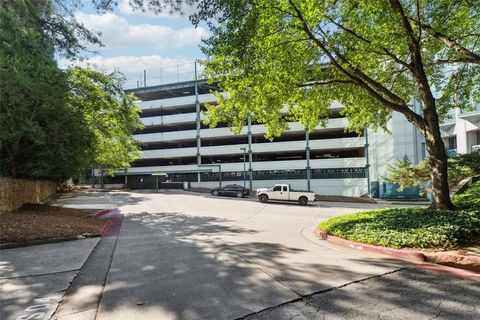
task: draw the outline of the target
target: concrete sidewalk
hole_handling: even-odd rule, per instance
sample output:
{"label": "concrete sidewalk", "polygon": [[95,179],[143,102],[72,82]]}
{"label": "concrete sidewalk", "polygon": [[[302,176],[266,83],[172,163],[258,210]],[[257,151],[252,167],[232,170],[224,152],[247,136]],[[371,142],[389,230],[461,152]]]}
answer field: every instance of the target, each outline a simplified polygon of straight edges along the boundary
{"label": "concrete sidewalk", "polygon": [[64,293],[97,244],[100,238],[90,238],[82,240],[71,241],[0,250],[0,319],[4,320],[25,319],[48,319],[55,310]]}

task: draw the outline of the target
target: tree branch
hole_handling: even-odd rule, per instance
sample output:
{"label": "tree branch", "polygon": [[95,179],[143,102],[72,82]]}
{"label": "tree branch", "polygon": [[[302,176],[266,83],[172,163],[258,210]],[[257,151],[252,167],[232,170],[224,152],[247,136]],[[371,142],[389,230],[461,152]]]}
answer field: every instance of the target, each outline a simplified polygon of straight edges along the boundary
{"label": "tree branch", "polygon": [[[332,23],[346,32],[352,35],[358,39],[368,44],[371,44],[371,41],[360,35],[354,31],[335,21],[331,18],[327,16],[326,18],[332,22]],[[412,67],[407,63],[399,58],[385,47],[380,47],[380,48],[383,52],[374,51],[379,54],[385,54],[391,58],[396,62],[409,69]]]}
{"label": "tree branch", "polygon": [[335,84],[353,84],[355,83],[351,80],[331,79],[333,80],[317,81],[312,81],[305,83],[301,83],[295,84],[299,87],[306,87],[317,86]]}
{"label": "tree branch", "polygon": [[[480,55],[466,48],[461,45],[451,37],[444,34],[436,30],[431,26],[427,24],[421,23],[421,27],[428,32],[431,36],[444,43],[448,47],[454,50],[461,55],[467,59],[469,63],[480,64]],[[414,19],[408,18],[412,20],[416,22]]]}
{"label": "tree branch", "polygon": [[[402,113],[407,119],[421,130],[424,131],[425,125],[423,118],[412,110],[398,97],[383,87],[383,92],[387,91],[388,92],[395,97],[400,100],[399,103],[394,102],[387,99],[369,85],[362,77],[368,78],[370,83],[374,84],[376,83],[381,86],[379,83],[362,73],[357,69],[354,70],[357,74],[353,74],[345,69],[321,41],[315,37],[299,9],[292,0],[287,0],[295,12],[295,17],[298,18],[302,26],[302,29],[307,35],[326,55],[329,59],[333,67],[334,67],[348,78],[355,84],[364,89],[369,95],[389,109]],[[359,77],[358,73],[360,73],[361,77]],[[344,57],[340,56],[341,58],[345,59]]]}

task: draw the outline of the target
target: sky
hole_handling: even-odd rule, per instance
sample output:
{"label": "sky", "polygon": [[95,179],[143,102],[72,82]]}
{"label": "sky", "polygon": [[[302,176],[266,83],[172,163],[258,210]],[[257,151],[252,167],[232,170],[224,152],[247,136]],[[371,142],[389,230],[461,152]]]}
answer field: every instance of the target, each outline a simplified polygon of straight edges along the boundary
{"label": "sky", "polygon": [[146,70],[147,80],[147,85],[152,85],[180,80],[186,80],[193,77],[194,66],[193,62],[204,57],[200,49],[201,39],[208,37],[208,29],[203,26],[195,28],[188,19],[188,13],[193,12],[193,8],[187,7],[182,10],[184,14],[165,12],[156,14],[151,11],[142,11],[132,9],[127,0],[119,0],[118,5],[113,12],[99,13],[92,8],[88,0],[85,0],[85,6],[75,13],[75,18],[89,29],[102,33],[100,38],[104,45],[103,47],[89,45],[88,49],[96,52],[92,54],[84,53],[82,61],[70,61],[64,58],[60,58],[59,65],[64,68],[72,65],[89,66],[106,72],[110,72],[116,69],[121,71],[127,78],[125,88],[142,86],[144,81],[143,70]]}

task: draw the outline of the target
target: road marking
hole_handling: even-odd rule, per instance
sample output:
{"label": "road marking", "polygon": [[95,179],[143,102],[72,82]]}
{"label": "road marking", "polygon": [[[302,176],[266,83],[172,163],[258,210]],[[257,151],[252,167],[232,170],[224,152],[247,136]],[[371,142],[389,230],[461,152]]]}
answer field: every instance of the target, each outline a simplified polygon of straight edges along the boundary
{"label": "road marking", "polygon": [[34,299],[33,302],[36,303],[25,308],[26,314],[23,314],[16,318],[16,320],[36,320],[44,318],[46,315],[46,310],[52,307],[53,303],[47,303],[53,299],[54,303],[58,303],[62,296],[49,296],[47,297]]}

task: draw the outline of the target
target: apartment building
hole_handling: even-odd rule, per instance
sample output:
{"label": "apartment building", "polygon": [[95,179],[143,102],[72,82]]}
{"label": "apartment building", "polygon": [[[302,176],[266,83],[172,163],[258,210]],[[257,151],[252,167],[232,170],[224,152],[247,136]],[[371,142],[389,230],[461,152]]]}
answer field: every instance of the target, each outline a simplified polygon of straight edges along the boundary
{"label": "apartment building", "polygon": [[441,132],[443,140],[449,155],[454,155],[458,153],[469,153],[474,150],[480,149],[480,104],[477,105],[475,110],[466,110],[459,108],[457,108],[449,113],[447,119],[441,126]]}

